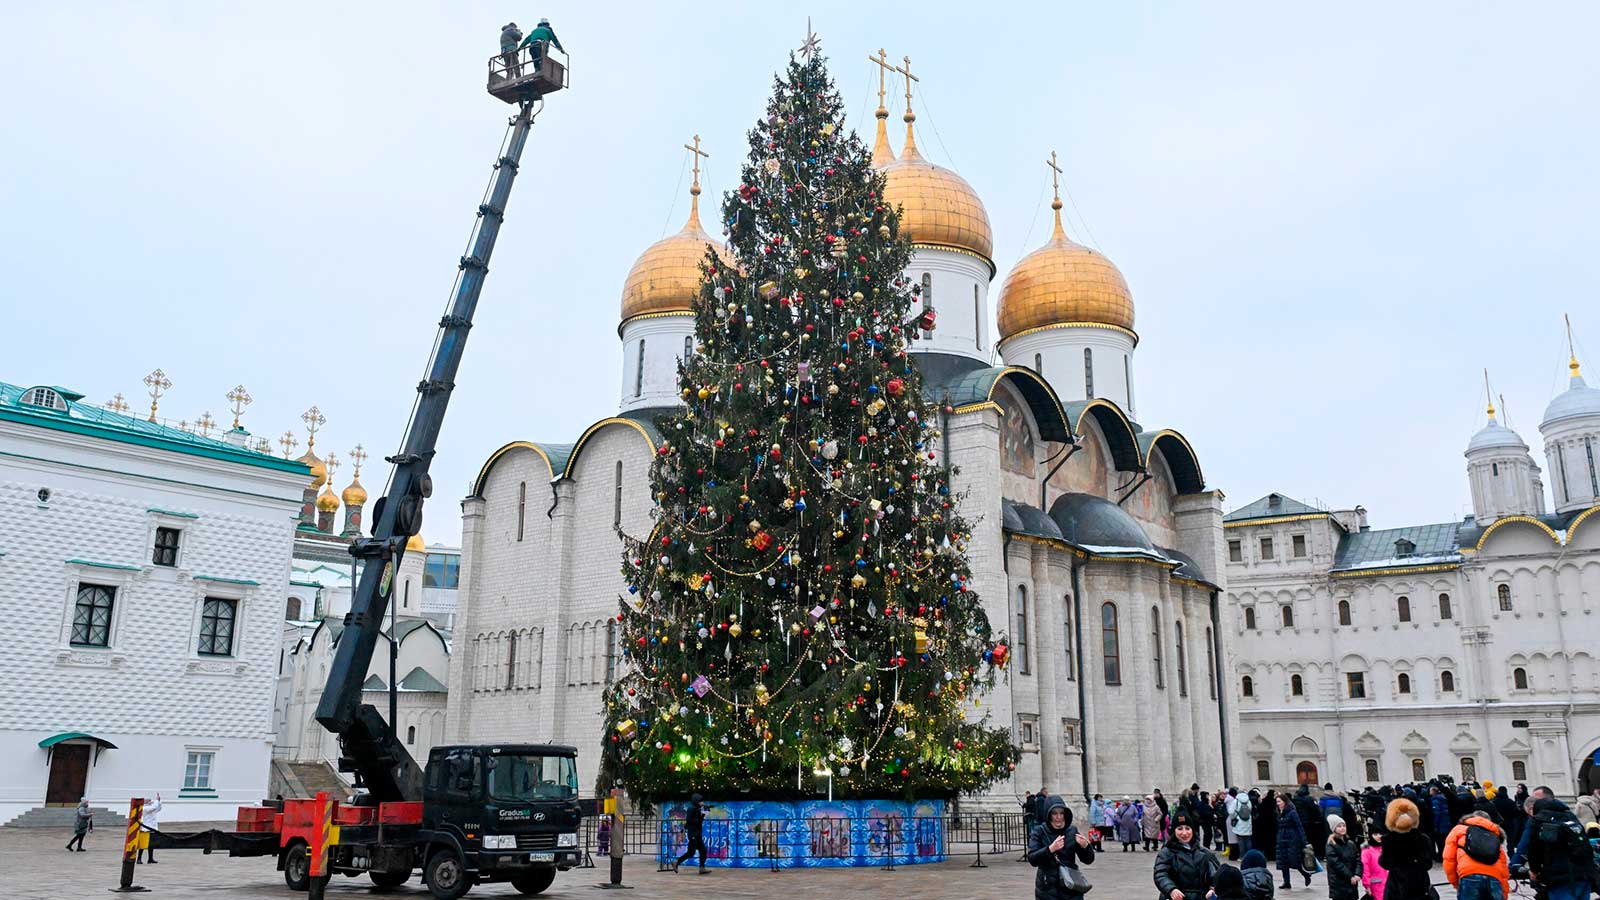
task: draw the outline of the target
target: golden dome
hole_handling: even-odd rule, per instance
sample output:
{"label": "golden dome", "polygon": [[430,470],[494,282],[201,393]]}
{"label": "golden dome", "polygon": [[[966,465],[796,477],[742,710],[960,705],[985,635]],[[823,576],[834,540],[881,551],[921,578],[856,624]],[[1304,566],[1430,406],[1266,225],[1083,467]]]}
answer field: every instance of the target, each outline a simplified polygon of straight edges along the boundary
{"label": "golden dome", "polygon": [[357,477],[342,491],[342,500],[346,506],[357,506],[364,505],[368,498],[367,493]]}
{"label": "golden dome", "polygon": [[311,471],[312,479],[311,486],[313,490],[321,487],[328,482],[328,474],[326,466],[321,459],[316,456],[309,447],[306,452],[296,460],[307,464]]}
{"label": "golden dome", "polygon": [[622,293],[621,318],[623,322],[641,315],[675,312],[690,312],[699,294],[701,278],[700,264],[704,258],[707,244],[714,246],[721,257],[731,263],[731,258],[723,244],[706,233],[700,223],[698,212],[698,157],[696,157],[696,175],[691,190],[691,208],[688,219],[680,231],[651,245],[636,261],[628,274]]}
{"label": "golden dome", "polygon": [[[972,187],[958,174],[929,162],[920,156],[915,143],[912,124],[914,117],[908,110],[906,143],[898,160],[887,154],[887,140],[876,142],[872,163],[887,177],[883,195],[888,202],[901,208],[900,228],[913,244],[964,250],[978,255],[992,266],[993,237],[985,207]],[[880,163],[887,156],[888,162]]]}
{"label": "golden dome", "polygon": [[1065,235],[1060,218],[1061,203],[1058,197],[1052,205],[1055,210],[1055,227],[1050,241],[1018,262],[1004,282],[998,303],[998,324],[1002,341],[1028,331],[1071,323],[1107,325],[1132,331],[1134,324],[1134,306],[1128,286],[1118,268],[1101,253],[1073,242]]}
{"label": "golden dome", "polygon": [[409,553],[418,552],[425,552],[425,544],[419,533],[410,537],[406,545],[405,552]]}
{"label": "golden dome", "polygon": [[331,490],[331,486],[326,486],[316,500],[316,505],[319,511],[326,512],[335,512],[339,507],[340,503],[338,497],[335,496]]}

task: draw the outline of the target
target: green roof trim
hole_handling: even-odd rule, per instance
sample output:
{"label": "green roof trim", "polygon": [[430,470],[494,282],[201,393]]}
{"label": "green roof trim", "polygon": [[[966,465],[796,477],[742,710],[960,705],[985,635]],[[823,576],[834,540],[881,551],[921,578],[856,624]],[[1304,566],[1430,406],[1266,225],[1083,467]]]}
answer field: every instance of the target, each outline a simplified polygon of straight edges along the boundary
{"label": "green roof trim", "polygon": [[295,586],[320,588],[324,587],[320,583],[316,582],[291,579],[290,584]]}
{"label": "green roof trim", "polygon": [[387,690],[387,687],[380,676],[374,674],[369,676],[363,683],[362,689],[366,691]]}
{"label": "green roof trim", "polygon": [[405,690],[424,692],[435,692],[442,693],[447,692],[448,688],[420,666],[415,668],[400,680],[399,687]]}
{"label": "green roof trim", "polygon": [[21,404],[20,399],[28,389],[0,381],[0,420],[76,434],[89,437],[290,473],[309,478],[310,468],[296,460],[287,460],[237,447],[222,440],[201,436],[174,427],[119,413],[97,405],[82,403],[77,392],[53,387],[69,405],[66,412]]}
{"label": "green roof trim", "polygon": [[137,566],[100,562],[74,558],[66,560],[66,563],[70,565],[80,565],[98,568],[127,571],[141,571],[141,567]]}
{"label": "green roof trim", "polygon": [[249,586],[259,586],[259,582],[254,580],[230,578],[217,576],[201,575],[193,575],[193,579],[229,584]]}
{"label": "green roof trim", "polygon": [[182,512],[153,507],[146,510],[147,513],[156,514],[172,517],[194,519],[201,517],[197,514]]}
{"label": "green roof trim", "polygon": [[87,733],[75,731],[57,734],[46,738],[38,742],[38,747],[47,749],[65,741],[77,739],[83,739],[92,741],[107,749],[118,749],[114,743]]}

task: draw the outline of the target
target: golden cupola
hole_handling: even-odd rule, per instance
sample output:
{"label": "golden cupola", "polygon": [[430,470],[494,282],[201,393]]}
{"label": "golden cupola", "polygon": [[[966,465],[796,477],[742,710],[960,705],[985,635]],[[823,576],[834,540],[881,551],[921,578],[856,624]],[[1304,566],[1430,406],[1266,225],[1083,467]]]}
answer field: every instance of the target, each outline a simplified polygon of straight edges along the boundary
{"label": "golden cupola", "polygon": [[359,481],[359,475],[357,475],[341,494],[341,498],[346,506],[360,506],[365,504],[369,496]]}
{"label": "golden cupola", "polygon": [[1020,260],[1005,280],[998,304],[998,325],[1002,341],[1042,329],[1067,326],[1107,326],[1133,333],[1134,309],[1131,293],[1122,274],[1107,257],[1066,237],[1061,220],[1062,205],[1058,186],[1052,205],[1055,226],[1049,242]]}
{"label": "golden cupola", "polygon": [[974,254],[986,262],[992,270],[993,235],[985,207],[972,186],[953,171],[933,164],[920,155],[914,137],[915,115],[912,108],[908,59],[906,70],[893,69],[907,75],[907,106],[903,118],[906,125],[905,144],[897,160],[889,150],[886,129],[887,110],[882,103],[882,84],[880,78],[880,105],[877,111],[878,123],[872,163],[885,177],[884,197],[892,205],[900,207],[900,229],[915,246],[947,249]]}
{"label": "golden cupola", "polygon": [[313,490],[323,487],[328,481],[328,470],[323,462],[308,445],[307,451],[296,460],[303,463],[310,468],[312,479],[311,486]]}
{"label": "golden cupola", "polygon": [[324,487],[321,493],[316,500],[316,505],[319,511],[331,513],[338,510],[340,503],[339,498],[331,491],[331,484]]}
{"label": "golden cupola", "polygon": [[691,188],[691,207],[688,219],[680,231],[653,244],[640,255],[630,270],[622,292],[621,319],[623,323],[640,316],[691,312],[699,293],[701,278],[700,264],[704,260],[707,245],[712,245],[723,259],[730,259],[725,246],[711,237],[702,227],[698,210],[698,198],[701,192],[699,180],[699,157],[706,154],[698,149],[697,135],[695,146],[690,148],[694,153],[694,178]]}
{"label": "golden cupola", "polygon": [[405,553],[416,553],[425,552],[425,544],[420,534],[410,536],[405,547]]}

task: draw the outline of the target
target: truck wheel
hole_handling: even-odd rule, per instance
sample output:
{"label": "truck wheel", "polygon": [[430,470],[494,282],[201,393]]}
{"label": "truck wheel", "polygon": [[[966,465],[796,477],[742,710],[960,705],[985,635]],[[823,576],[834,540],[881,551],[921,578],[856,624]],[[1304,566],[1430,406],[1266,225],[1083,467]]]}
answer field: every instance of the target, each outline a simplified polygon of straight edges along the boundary
{"label": "truck wheel", "polygon": [[391,890],[406,883],[410,877],[411,872],[389,872],[369,871],[368,874],[375,887],[380,890]]}
{"label": "truck wheel", "polygon": [[285,856],[283,868],[285,883],[290,890],[301,892],[307,892],[310,886],[309,865],[309,855],[306,845],[297,841],[289,847]]}
{"label": "truck wheel", "polygon": [[513,878],[512,884],[516,890],[525,895],[537,895],[549,888],[555,878],[556,872],[554,868],[542,868],[528,871]]}
{"label": "truck wheel", "polygon": [[464,862],[457,852],[450,848],[441,848],[429,859],[424,872],[426,881],[431,894],[437,900],[456,900],[466,894],[470,887],[470,883]]}

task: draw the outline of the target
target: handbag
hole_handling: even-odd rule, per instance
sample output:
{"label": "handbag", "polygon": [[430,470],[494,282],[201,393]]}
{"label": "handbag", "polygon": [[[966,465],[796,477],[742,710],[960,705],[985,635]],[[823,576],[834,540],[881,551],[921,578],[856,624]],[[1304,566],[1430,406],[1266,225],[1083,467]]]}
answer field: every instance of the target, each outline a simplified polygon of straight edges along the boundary
{"label": "handbag", "polygon": [[1087,878],[1079,869],[1062,865],[1059,870],[1064,891],[1070,894],[1082,895],[1088,893],[1093,887]]}
{"label": "handbag", "polygon": [[1302,870],[1307,872],[1314,873],[1318,871],[1318,864],[1312,844],[1308,843],[1303,846],[1302,861]]}

